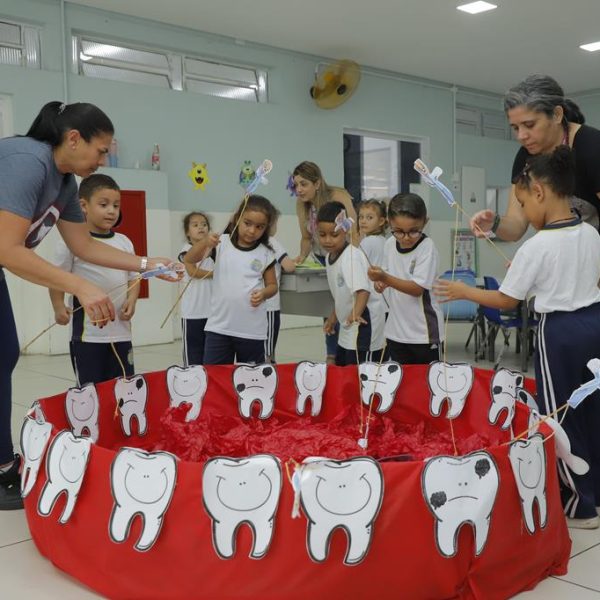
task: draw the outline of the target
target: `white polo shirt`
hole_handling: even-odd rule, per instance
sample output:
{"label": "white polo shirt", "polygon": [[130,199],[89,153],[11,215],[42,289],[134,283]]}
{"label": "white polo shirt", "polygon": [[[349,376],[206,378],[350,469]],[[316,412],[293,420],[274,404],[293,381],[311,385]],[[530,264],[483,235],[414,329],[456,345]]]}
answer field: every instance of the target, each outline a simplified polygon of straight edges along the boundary
{"label": "white polo shirt", "polygon": [[266,300],[267,311],[279,311],[281,307],[281,303],[279,289],[281,278],[281,274],[282,270],[281,263],[284,258],[288,256],[286,249],[282,245],[276,238],[270,237],[269,241],[274,250],[274,254],[276,262],[275,265],[276,278],[277,278],[278,291],[276,295]]}
{"label": "white polo shirt", "polygon": [[[211,300],[212,278],[207,278],[203,279],[193,278],[191,282],[187,288],[181,299],[181,317],[185,319],[207,319],[210,313],[211,307]],[[214,260],[209,256],[195,265],[200,269],[211,271],[214,269]],[[187,243],[181,250],[178,258],[182,262],[184,256],[191,247],[191,244]],[[186,285],[191,279],[186,270],[182,284]]]}

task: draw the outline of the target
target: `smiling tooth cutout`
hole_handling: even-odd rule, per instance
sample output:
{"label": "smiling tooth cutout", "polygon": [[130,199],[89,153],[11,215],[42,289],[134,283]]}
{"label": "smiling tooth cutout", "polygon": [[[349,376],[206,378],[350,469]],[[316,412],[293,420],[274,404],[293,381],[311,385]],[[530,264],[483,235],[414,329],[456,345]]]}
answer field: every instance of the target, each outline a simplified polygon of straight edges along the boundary
{"label": "smiling tooth cutout", "polygon": [[491,381],[491,390],[492,402],[489,410],[488,417],[489,422],[493,424],[498,424],[500,414],[503,410],[507,412],[504,422],[501,426],[501,429],[505,430],[509,428],[512,422],[515,411],[515,403],[519,392],[522,388],[523,384],[523,376],[520,372],[511,371],[507,369],[500,369],[494,375]]}
{"label": "smiling tooth cutout", "polygon": [[478,556],[482,551],[487,540],[491,516],[499,485],[499,473],[492,456],[481,450],[462,457],[440,456],[430,459],[425,465],[422,475],[422,489],[425,500],[435,519],[435,538],[438,549],[443,556],[452,557],[457,553],[458,533],[463,524],[468,523],[473,526],[475,535],[475,552]]}
{"label": "smiling tooth cutout", "polygon": [[114,542],[121,543],[129,536],[131,525],[136,516],[140,516],[143,521],[142,532],[134,547],[138,551],[143,552],[149,550],[156,542],[163,524],[163,520],[172,498],[175,488],[177,473],[177,458],[168,452],[148,452],[138,449],[125,447],[120,450],[113,461],[110,474],[111,489],[115,504],[112,511],[109,524],[109,535]]}
{"label": "smiling tooth cutout", "polygon": [[85,430],[94,444],[98,440],[99,432],[99,426],[98,422],[99,414],[99,401],[96,389],[94,383],[89,383],[84,386],[70,388],[67,392],[65,402],[65,410],[73,434],[78,437],[82,437]]}
{"label": "smiling tooth cutout", "polygon": [[512,442],[509,447],[509,457],[520,498],[524,522],[529,533],[534,534],[536,529],[533,511],[534,500],[537,500],[539,514],[540,530],[545,527],[547,520],[546,479],[546,458],[542,434],[538,434],[526,439],[522,439]]}
{"label": "smiling tooth cutout", "polygon": [[59,520],[60,524],[65,524],[70,518],[75,506],[89,460],[92,443],[89,438],[76,437],[69,431],[65,430],[56,435],[49,447],[46,457],[46,471],[48,479],[39,498],[38,509],[39,515],[48,516],[51,512],[59,496],[64,493],[67,497],[67,502]]}
{"label": "smiling tooth cutout", "polygon": [[207,389],[208,381],[206,370],[202,365],[195,365],[187,367],[172,366],[167,371],[167,385],[169,393],[171,407],[177,407],[185,403],[192,405],[184,418],[187,423],[196,420],[200,413],[204,397]]}
{"label": "smiling tooth cutout", "polygon": [[305,459],[300,476],[300,497],[303,510],[308,519],[307,548],[311,559],[317,562],[324,562],[328,556],[330,542],[333,532],[338,527],[344,529],[348,538],[348,546],[344,561],[345,565],[356,565],[366,557],[371,543],[374,523],[378,515],[383,499],[383,476],[379,464],[368,456],[342,461],[311,458]]}
{"label": "smiling tooth cutout", "polygon": [[148,388],[145,380],[142,375],[136,375],[129,379],[117,378],[115,382],[115,399],[116,399],[120,416],[122,430],[126,436],[131,436],[131,423],[132,417],[136,417],[138,425],[138,436],[146,435],[147,425],[146,409]]}
{"label": "smiling tooth cutout", "polygon": [[259,418],[264,419],[268,418],[272,413],[274,409],[274,399],[278,381],[277,373],[274,367],[269,364],[255,365],[244,365],[237,366],[233,373],[233,385],[238,396],[239,408],[240,413],[243,417],[250,418],[252,405],[255,401],[260,403],[260,409]]}
{"label": "smiling tooth cutout", "polygon": [[32,417],[26,416],[23,423],[20,441],[24,459],[23,470],[21,476],[21,493],[23,498],[27,497],[35,483],[52,430],[52,423],[41,422]]}
{"label": "smiling tooth cutout", "polygon": [[253,545],[249,558],[260,559],[267,553],[273,535],[274,521],[278,506],[282,484],[282,475],[280,461],[274,456],[266,454],[237,459],[224,457],[216,457],[206,462],[203,473],[203,500],[205,508],[212,521],[213,544],[216,552],[222,558],[227,559],[234,556],[237,530],[243,522],[249,525],[253,533]]}
{"label": "smiling tooth cutout", "polygon": [[445,400],[448,405],[447,418],[454,419],[460,415],[465,405],[466,400],[471,390],[474,379],[474,373],[471,365],[464,363],[445,363],[441,361],[435,361],[430,364],[428,372],[428,382],[431,393],[430,404],[430,413],[437,417],[441,415],[442,407]]}
{"label": "smiling tooth cutout", "polygon": [[306,403],[309,398],[311,399],[311,414],[313,417],[319,415],[322,407],[322,398],[326,383],[327,375],[327,367],[326,363],[316,363],[309,361],[303,361],[298,363],[295,372],[295,383],[298,394],[296,404],[296,410],[298,414],[303,415],[306,409]]}
{"label": "smiling tooth cutout", "polygon": [[361,388],[361,398],[364,405],[369,406],[371,402],[374,402],[376,396],[380,396],[380,402],[377,412],[382,413],[386,412],[392,407],[395,397],[396,392],[401,383],[403,372],[400,364],[393,361],[388,361],[380,364],[375,362],[364,362],[358,366]]}

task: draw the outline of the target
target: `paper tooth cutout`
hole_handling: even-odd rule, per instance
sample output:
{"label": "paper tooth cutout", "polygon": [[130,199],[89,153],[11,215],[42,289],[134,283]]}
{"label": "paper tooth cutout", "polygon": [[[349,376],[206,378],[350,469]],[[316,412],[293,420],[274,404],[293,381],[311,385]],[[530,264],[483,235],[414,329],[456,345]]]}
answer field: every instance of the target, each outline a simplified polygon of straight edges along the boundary
{"label": "paper tooth cutout", "polygon": [[70,388],[67,392],[65,402],[65,410],[73,434],[78,437],[82,437],[86,431],[92,442],[97,442],[99,435],[99,401],[96,389],[92,382],[81,387],[76,387]]}
{"label": "paper tooth cutout", "polygon": [[375,362],[365,362],[360,364],[358,368],[361,387],[361,398],[364,405],[368,406],[375,400],[375,396],[379,396],[380,402],[377,412],[382,413],[386,412],[392,407],[395,397],[396,392],[401,383],[403,372],[400,364],[393,361],[388,361],[380,364]]}
{"label": "paper tooth cutout", "polygon": [[201,365],[194,365],[189,367],[171,366],[167,371],[166,375],[171,407],[177,407],[184,403],[190,404],[190,408],[185,418],[186,423],[197,419],[200,413],[204,396],[206,392],[208,383],[208,378],[205,368]]}
{"label": "paper tooth cutout", "polygon": [[475,554],[479,555],[483,550],[487,540],[491,516],[499,486],[499,475],[497,467],[491,455],[481,450],[461,457],[441,456],[430,459],[425,465],[422,475],[422,487],[424,498],[435,520],[435,538],[438,549],[444,557],[454,557],[458,550],[458,536],[460,528],[467,522],[474,528],[475,540]]}
{"label": "paper tooth cutout", "polygon": [[21,476],[21,494],[23,498],[27,497],[34,486],[52,430],[52,423],[40,422],[31,417],[26,416],[21,431],[20,442],[24,461],[23,470]]}
{"label": "paper tooth cutout", "polygon": [[430,364],[428,372],[428,384],[431,392],[430,405],[430,413],[437,417],[441,415],[443,402],[448,403],[447,418],[454,419],[460,415],[464,407],[474,381],[474,373],[471,365],[464,363],[445,363],[441,361],[435,361]]}
{"label": "paper tooth cutout", "polygon": [[89,438],[76,437],[69,431],[65,430],[56,435],[49,447],[46,457],[46,471],[48,479],[39,498],[38,507],[38,513],[43,516],[49,516],[59,496],[64,493],[67,497],[66,505],[59,519],[60,524],[65,524],[70,518],[74,509],[83,481],[90,455],[92,443]]}
{"label": "paper tooth cutout", "polygon": [[[589,464],[584,459],[572,454],[570,441],[567,434],[560,423],[553,418],[545,418],[544,423],[548,425],[554,432],[554,439],[557,458],[565,462],[568,467],[577,475],[585,475],[589,470]],[[529,425],[530,428],[537,424],[543,418],[536,410],[531,410]],[[535,426],[534,433],[538,430]]]}
{"label": "paper tooth cutout", "polygon": [[274,399],[278,381],[277,372],[273,366],[269,364],[263,364],[261,365],[240,365],[233,371],[233,385],[238,397],[239,409],[240,413],[243,417],[250,418],[252,405],[256,400],[260,405],[260,409],[259,418],[264,419],[268,418],[272,414],[274,407]]}
{"label": "paper tooth cutout", "polygon": [[515,409],[515,403],[520,389],[522,389],[523,381],[523,375],[518,372],[511,371],[507,369],[500,369],[494,375],[491,381],[491,390],[492,402],[489,410],[488,417],[489,422],[493,424],[498,424],[501,411],[506,411],[506,416],[500,428],[504,430],[509,428],[513,420]]}
{"label": "paper tooth cutout", "polygon": [[115,543],[122,543],[129,536],[131,525],[136,516],[140,516],[144,522],[142,532],[134,547],[137,551],[144,552],[149,550],[156,542],[163,524],[164,516],[170,504],[175,488],[177,473],[177,458],[168,452],[148,452],[138,449],[125,447],[120,450],[113,461],[110,474],[111,489],[114,502],[109,524],[109,536]]}
{"label": "paper tooth cutout", "polygon": [[348,546],[344,561],[348,566],[359,564],[367,555],[372,539],[374,523],[382,505],[384,487],[382,471],[378,463],[369,457],[361,457],[343,461],[331,460],[320,458],[309,458],[305,460],[300,473],[300,498],[303,510],[308,519],[307,542],[308,553],[314,562],[324,562],[328,556],[330,541],[334,530],[339,527],[345,530],[348,540]]}
{"label": "paper tooth cutout", "polygon": [[117,378],[115,384],[115,397],[117,404],[120,417],[122,430],[126,436],[131,436],[131,422],[133,417],[137,418],[138,428],[138,435],[142,436],[146,434],[147,426],[146,408],[148,388],[145,380],[142,375],[136,375],[129,379]]}
{"label": "paper tooth cutout", "polygon": [[306,403],[310,397],[311,403],[311,414],[313,417],[320,414],[322,406],[322,397],[326,385],[327,375],[327,367],[326,363],[316,363],[309,361],[303,361],[297,364],[295,371],[295,384],[297,392],[296,408],[297,414],[304,415],[306,408]]}
{"label": "paper tooth cutout", "polygon": [[212,521],[213,546],[218,555],[224,559],[232,558],[235,553],[235,543],[237,531],[243,522],[248,524],[253,532],[253,543],[250,558],[259,559],[265,556],[271,543],[275,517],[278,507],[282,484],[282,473],[279,460],[274,456],[266,454],[237,459],[224,457],[215,457],[205,463],[202,482],[204,507]]}
{"label": "paper tooth cutout", "polygon": [[527,439],[516,440],[509,445],[509,458],[520,498],[524,522],[529,533],[534,534],[536,528],[533,511],[534,501],[537,500],[539,515],[539,526],[542,530],[547,524],[546,477],[546,458],[543,440],[543,436],[538,434]]}
{"label": "paper tooth cutout", "polygon": [[594,358],[587,362],[587,366],[594,376],[593,379],[583,384],[573,391],[567,402],[572,408],[576,408],[583,400],[600,388],[600,359]]}

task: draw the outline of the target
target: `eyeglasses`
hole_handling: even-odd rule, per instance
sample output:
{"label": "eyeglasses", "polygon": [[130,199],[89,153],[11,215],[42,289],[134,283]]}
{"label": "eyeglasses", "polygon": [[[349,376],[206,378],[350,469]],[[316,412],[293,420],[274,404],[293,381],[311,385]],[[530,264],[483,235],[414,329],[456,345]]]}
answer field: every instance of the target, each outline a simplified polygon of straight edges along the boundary
{"label": "eyeglasses", "polygon": [[395,238],[402,239],[406,237],[410,239],[415,239],[419,238],[422,234],[424,230],[413,230],[409,231],[397,230],[392,230],[391,233]]}

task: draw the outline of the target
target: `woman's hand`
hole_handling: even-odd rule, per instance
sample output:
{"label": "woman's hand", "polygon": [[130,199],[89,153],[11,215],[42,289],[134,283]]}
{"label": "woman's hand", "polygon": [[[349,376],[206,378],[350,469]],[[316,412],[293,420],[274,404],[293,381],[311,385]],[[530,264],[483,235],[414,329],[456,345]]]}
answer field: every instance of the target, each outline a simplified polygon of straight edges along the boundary
{"label": "woman's hand", "polygon": [[101,328],[110,321],[114,321],[115,317],[115,313],[114,306],[111,300],[105,292],[96,286],[81,278],[81,282],[78,286],[75,293],[80,303],[91,322]]}
{"label": "woman's hand", "polygon": [[170,266],[172,270],[176,275],[175,277],[166,274],[162,275],[157,275],[156,277],[165,281],[174,282],[180,281],[183,277],[185,271],[185,267],[181,262],[174,261],[169,258],[157,257],[152,258],[147,258],[147,264],[146,271],[148,271],[166,266]]}
{"label": "woman's hand", "polygon": [[443,303],[454,300],[464,299],[467,296],[464,294],[472,288],[463,282],[438,279],[433,286],[433,290],[438,302]]}
{"label": "woman's hand", "polygon": [[496,214],[495,212],[489,209],[485,209],[474,214],[469,221],[470,228],[477,238],[485,238],[489,236]]}

